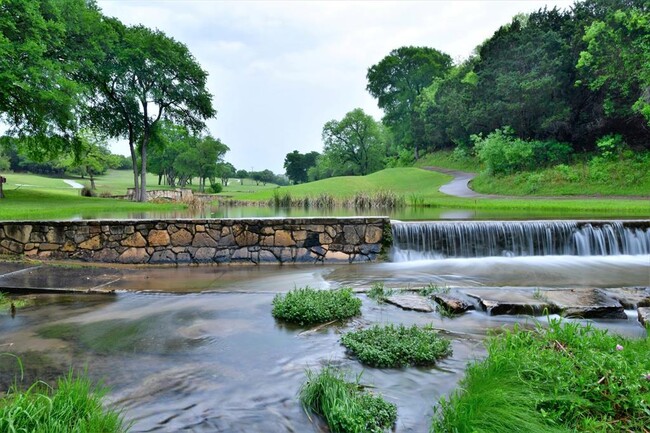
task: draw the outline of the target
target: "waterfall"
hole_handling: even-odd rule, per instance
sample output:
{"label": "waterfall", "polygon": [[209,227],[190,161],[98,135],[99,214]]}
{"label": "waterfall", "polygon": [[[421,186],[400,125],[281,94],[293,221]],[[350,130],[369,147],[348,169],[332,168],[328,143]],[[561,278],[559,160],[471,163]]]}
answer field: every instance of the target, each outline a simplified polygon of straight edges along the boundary
{"label": "waterfall", "polygon": [[576,255],[582,256],[609,255],[641,255],[650,254],[650,224],[630,224],[620,221],[589,222],[573,221],[460,221],[456,222],[392,222],[393,245],[392,256],[394,261],[423,260],[421,259],[515,256]]}

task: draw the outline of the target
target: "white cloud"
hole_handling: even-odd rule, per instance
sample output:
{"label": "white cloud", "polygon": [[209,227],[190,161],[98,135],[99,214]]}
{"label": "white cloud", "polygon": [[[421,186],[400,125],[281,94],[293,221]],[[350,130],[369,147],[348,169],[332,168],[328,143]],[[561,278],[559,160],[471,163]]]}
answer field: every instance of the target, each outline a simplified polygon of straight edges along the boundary
{"label": "white cloud", "polygon": [[572,2],[564,0],[542,1],[301,1],[266,1],[100,0],[99,5],[107,15],[115,16],[127,24],[142,24],[160,30],[186,44],[209,74],[209,89],[215,96],[214,103],[218,112],[217,119],[207,122],[211,132],[232,148],[227,157],[236,167],[262,169],[266,167],[281,173],[284,156],[295,148],[301,151],[321,150],[320,134],[323,123],[358,107],[377,117],[382,116],[375,103],[365,90],[367,68],[380,60],[393,49],[406,45],[430,46],[448,53],[455,59],[465,59],[474,48],[519,12],[530,12],[545,6],[569,7]]}

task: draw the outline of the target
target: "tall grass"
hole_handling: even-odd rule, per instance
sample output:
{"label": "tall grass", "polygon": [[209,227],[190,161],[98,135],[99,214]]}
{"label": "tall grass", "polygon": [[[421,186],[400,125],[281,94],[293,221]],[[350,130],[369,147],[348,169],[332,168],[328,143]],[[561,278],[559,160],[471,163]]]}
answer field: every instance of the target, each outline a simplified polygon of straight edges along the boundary
{"label": "tall grass", "polygon": [[360,383],[360,374],[352,381],[348,381],[345,373],[330,366],[325,366],[318,374],[310,370],[306,372],[307,380],[300,389],[299,396],[304,408],[320,415],[325,419],[332,433],[382,433],[394,425],[397,415],[396,406],[383,400],[380,396],[376,396],[364,391]]}
{"label": "tall grass", "polygon": [[20,391],[14,385],[0,401],[0,431],[4,433],[111,433],[126,432],[127,428],[124,424],[121,414],[111,410],[105,410],[102,406],[102,400],[106,392],[106,388],[93,386],[88,378],[74,375],[71,371],[67,376],[59,379],[55,389],[49,388],[46,384],[37,382],[25,391]]}
{"label": "tall grass", "polygon": [[354,296],[351,288],[343,288],[335,290],[320,290],[307,287],[295,289],[285,294],[277,294],[272,301],[273,305],[272,314],[276,319],[301,325],[314,324],[347,319],[360,314],[361,300]]}
{"label": "tall grass", "polygon": [[432,425],[432,432],[466,433],[527,432],[650,432],[650,338],[633,340],[620,337],[592,327],[552,320],[547,328],[538,327],[532,331],[519,328],[488,340],[488,358],[470,366],[459,390],[448,398],[441,401]]}
{"label": "tall grass", "polygon": [[337,207],[349,208],[361,210],[370,209],[394,209],[406,206],[406,199],[402,196],[387,190],[381,190],[371,193],[359,191],[351,196],[341,198],[325,192],[314,195],[310,195],[299,197],[293,197],[289,191],[281,192],[277,189],[273,191],[273,197],[266,202],[268,206],[279,208],[300,207],[307,209],[329,209]]}

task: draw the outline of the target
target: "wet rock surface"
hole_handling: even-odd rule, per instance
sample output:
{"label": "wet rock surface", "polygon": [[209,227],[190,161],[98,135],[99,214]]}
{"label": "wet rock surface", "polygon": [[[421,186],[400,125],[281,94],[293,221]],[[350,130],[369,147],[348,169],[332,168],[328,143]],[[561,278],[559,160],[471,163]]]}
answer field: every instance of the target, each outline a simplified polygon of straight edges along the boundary
{"label": "wet rock surface", "polygon": [[444,307],[446,310],[455,314],[459,314],[464,312],[470,309],[474,309],[474,306],[469,302],[463,299],[458,296],[442,293],[438,293],[433,296],[434,300],[440,305]]}
{"label": "wet rock surface", "polygon": [[640,323],[644,326],[646,326],[650,324],[650,307],[639,307],[637,311],[638,311],[638,319]]}
{"label": "wet rock surface", "polygon": [[620,302],[624,308],[633,309],[640,307],[650,307],[650,287],[635,287],[633,288],[618,288],[604,289],[603,291],[609,296]]}
{"label": "wet rock surface", "polygon": [[599,289],[564,289],[560,290],[548,290],[544,292],[544,296],[554,305],[560,309],[562,315],[566,317],[591,318],[616,319],[627,319],[623,305],[617,300],[609,296],[603,291]]}
{"label": "wet rock surface", "polygon": [[410,310],[422,312],[432,312],[433,308],[429,301],[424,297],[417,294],[395,294],[397,295],[392,295],[385,298],[384,301],[390,304],[395,305],[401,308],[406,310]]}
{"label": "wet rock surface", "polygon": [[520,314],[531,315],[538,315],[542,314],[546,311],[553,312],[555,307],[535,291],[523,289],[506,288],[502,289],[483,289],[463,290],[459,291],[472,298],[476,299],[481,309],[492,315],[516,315]]}

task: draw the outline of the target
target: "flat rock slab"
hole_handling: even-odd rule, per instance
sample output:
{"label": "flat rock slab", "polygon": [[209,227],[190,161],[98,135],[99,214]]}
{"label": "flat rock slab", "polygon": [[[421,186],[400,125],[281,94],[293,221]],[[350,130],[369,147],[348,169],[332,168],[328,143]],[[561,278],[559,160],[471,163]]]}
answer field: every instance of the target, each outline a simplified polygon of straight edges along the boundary
{"label": "flat rock slab", "polygon": [[603,291],[599,289],[588,289],[574,289],[548,290],[544,291],[544,295],[548,301],[556,306],[561,310],[561,314],[566,317],[589,318],[618,319],[627,319],[623,305],[617,300],[609,296]]}
{"label": "flat rock slab", "polygon": [[536,315],[542,314],[546,311],[550,312],[554,312],[554,306],[548,302],[542,297],[536,295],[532,290],[514,289],[475,289],[459,291],[470,297],[478,300],[480,307],[492,315],[515,315],[519,314]]}
{"label": "flat rock slab", "polygon": [[640,323],[644,326],[647,326],[650,322],[650,307],[639,307],[637,311],[638,311],[638,319]]}
{"label": "flat rock slab", "polygon": [[456,296],[448,294],[442,293],[438,293],[433,296],[435,301],[439,304],[443,306],[446,310],[450,311],[455,314],[462,313],[470,309],[474,309],[474,306],[468,302]]}
{"label": "flat rock slab", "polygon": [[426,298],[422,296],[415,294],[399,294],[395,295],[392,295],[385,298],[384,301],[393,305],[395,305],[405,310],[410,310],[422,312],[432,312],[433,308]]}
{"label": "flat rock slab", "polygon": [[78,291],[101,292],[112,291],[106,286],[122,277],[122,271],[113,268],[93,267],[70,267],[48,266],[34,266],[2,275],[0,275],[0,288],[9,291],[17,290],[24,291],[61,291],[65,292]]}
{"label": "flat rock slab", "polygon": [[603,289],[604,293],[620,302],[624,308],[631,309],[635,309],[639,307],[650,307],[650,287],[635,287],[633,288],[619,288]]}

